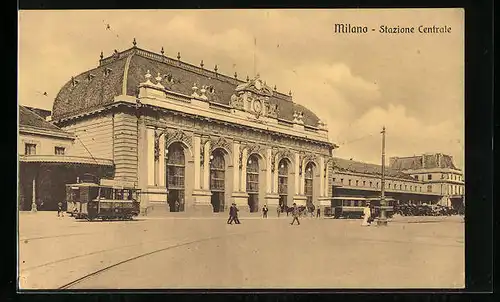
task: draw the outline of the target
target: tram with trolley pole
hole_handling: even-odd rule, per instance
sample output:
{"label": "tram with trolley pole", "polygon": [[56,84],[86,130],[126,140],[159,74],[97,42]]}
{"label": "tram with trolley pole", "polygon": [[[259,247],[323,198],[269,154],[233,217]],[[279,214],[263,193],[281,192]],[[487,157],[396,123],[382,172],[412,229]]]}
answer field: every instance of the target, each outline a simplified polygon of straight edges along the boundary
{"label": "tram with trolley pole", "polygon": [[66,193],[67,213],[77,219],[85,219],[90,221],[98,219],[103,220],[131,220],[140,213],[140,189],[137,189],[134,183],[107,179],[99,179],[95,181],[86,179],[85,181],[66,185]]}

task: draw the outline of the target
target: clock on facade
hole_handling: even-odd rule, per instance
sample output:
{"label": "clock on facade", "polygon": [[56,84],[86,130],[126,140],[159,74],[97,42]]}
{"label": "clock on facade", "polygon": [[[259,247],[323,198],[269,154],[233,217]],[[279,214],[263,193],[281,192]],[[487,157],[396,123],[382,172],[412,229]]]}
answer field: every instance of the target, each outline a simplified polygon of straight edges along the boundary
{"label": "clock on facade", "polygon": [[261,113],[262,109],[262,104],[260,100],[254,100],[253,104],[254,110],[255,112],[260,113]]}

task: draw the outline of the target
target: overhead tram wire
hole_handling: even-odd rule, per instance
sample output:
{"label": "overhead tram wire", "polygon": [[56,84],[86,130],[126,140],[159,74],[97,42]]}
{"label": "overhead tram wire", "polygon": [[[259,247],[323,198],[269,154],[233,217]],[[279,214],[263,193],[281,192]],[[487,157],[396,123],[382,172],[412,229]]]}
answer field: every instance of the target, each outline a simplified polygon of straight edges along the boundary
{"label": "overhead tram wire", "polygon": [[95,161],[98,166],[99,164],[99,163],[95,158],[90,151],[79,137],[79,136],[75,134],[75,136],[80,142],[92,158]]}
{"label": "overhead tram wire", "polygon": [[351,143],[367,139],[367,138],[375,136],[374,135],[374,133],[373,133],[366,135],[352,140],[341,142],[343,143],[339,143],[340,146],[343,146],[351,144]]}

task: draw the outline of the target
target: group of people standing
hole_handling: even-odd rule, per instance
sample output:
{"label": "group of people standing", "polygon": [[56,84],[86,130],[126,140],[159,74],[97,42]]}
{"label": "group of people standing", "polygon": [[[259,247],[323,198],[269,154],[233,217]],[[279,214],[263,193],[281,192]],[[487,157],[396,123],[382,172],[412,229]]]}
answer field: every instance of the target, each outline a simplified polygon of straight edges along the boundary
{"label": "group of people standing", "polygon": [[[229,217],[227,223],[227,224],[231,224],[235,221],[235,224],[240,224],[240,222],[238,218],[238,213],[239,209],[237,208],[235,203],[232,203],[232,204],[229,209]],[[299,226],[300,224],[299,217],[301,213],[296,203],[294,203],[292,209],[292,215],[293,219],[291,223],[289,224],[293,225],[296,221]],[[263,205],[262,212],[263,218],[267,218],[269,209],[268,209],[267,205]],[[321,214],[321,211],[319,207],[316,212],[316,217],[319,218]],[[281,211],[281,207],[277,207],[277,216],[280,217]],[[311,216],[313,216],[314,210],[311,211]]]}

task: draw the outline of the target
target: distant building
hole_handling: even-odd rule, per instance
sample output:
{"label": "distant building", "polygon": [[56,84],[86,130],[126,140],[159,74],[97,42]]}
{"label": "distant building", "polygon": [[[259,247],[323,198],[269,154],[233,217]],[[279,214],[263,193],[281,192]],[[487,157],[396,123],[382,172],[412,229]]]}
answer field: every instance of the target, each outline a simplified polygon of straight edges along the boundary
{"label": "distant building", "polygon": [[454,165],[452,156],[440,153],[429,153],[421,155],[408,157],[390,157],[390,168],[404,173],[418,180],[423,182],[427,191],[438,192],[441,197],[440,203],[446,205],[452,205],[456,207],[464,206],[465,183],[462,171]]}
{"label": "distant building", "polygon": [[[333,157],[333,197],[355,197],[376,198],[381,196],[381,165],[373,164]],[[434,204],[439,202],[442,197],[439,191],[429,191],[424,182],[401,171],[395,170],[390,168],[386,168],[385,175],[385,196],[390,197],[401,203],[423,204],[421,203]]]}
{"label": "distant building", "polygon": [[105,175],[106,171],[111,172],[113,165],[112,161],[89,157],[72,156],[72,149],[75,143],[75,136],[46,121],[44,117],[37,114],[38,110],[31,110],[23,106],[19,106],[19,123],[18,144],[19,166],[19,211],[31,210],[32,204],[36,204],[38,210],[56,210],[58,202],[65,200],[65,183],[76,182],[77,177],[85,173],[91,173],[97,175]]}

